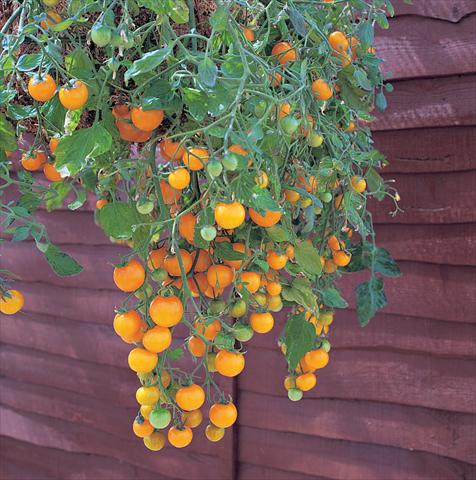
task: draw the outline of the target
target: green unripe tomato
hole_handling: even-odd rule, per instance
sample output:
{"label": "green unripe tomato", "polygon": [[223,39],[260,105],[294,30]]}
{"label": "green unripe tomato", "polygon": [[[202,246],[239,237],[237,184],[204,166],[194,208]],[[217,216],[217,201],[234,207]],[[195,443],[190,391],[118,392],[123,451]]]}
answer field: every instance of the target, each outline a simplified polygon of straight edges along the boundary
{"label": "green unripe tomato", "polygon": [[153,211],[154,207],[154,203],[152,201],[145,199],[147,200],[138,200],[136,204],[136,208],[138,212],[145,215],[149,214]]}
{"label": "green unripe tomato", "polygon": [[329,192],[324,192],[320,197],[320,198],[324,203],[328,203],[332,201],[333,195]]}
{"label": "green unripe tomato", "polygon": [[154,233],[151,238],[150,241],[151,244],[157,243],[160,239],[161,238],[161,234],[160,231],[158,231]]}
{"label": "green unripe tomato", "polygon": [[321,348],[328,353],[331,349],[331,345],[329,341],[326,339],[324,339],[321,344]]}
{"label": "green unripe tomato", "polygon": [[217,371],[215,363],[216,355],[216,353],[212,353],[214,352],[208,354],[206,359],[207,367],[208,371],[212,373]]}
{"label": "green unripe tomato", "polygon": [[247,342],[253,337],[254,333],[253,329],[248,325],[246,325],[240,322],[237,322],[233,327],[233,335],[235,339],[241,342]]}
{"label": "green unripe tomato", "polygon": [[225,333],[221,331],[219,331],[214,340],[214,346],[219,349],[223,349],[228,350],[233,349],[235,341],[234,337]]}
{"label": "green unripe tomato", "polygon": [[211,241],[214,240],[217,234],[216,228],[213,226],[205,226],[201,228],[200,233],[203,239],[207,241]]}
{"label": "green unripe tomato", "polygon": [[320,215],[322,213],[322,209],[320,207],[316,207],[314,210],[314,212],[316,215]]}
{"label": "green unripe tomato", "polygon": [[219,314],[225,310],[226,306],[226,304],[224,300],[220,299],[216,299],[216,300],[211,301],[208,306],[208,310],[210,314],[216,315]]}
{"label": "green unripe tomato", "polygon": [[56,6],[59,2],[61,0],[42,0],[42,2],[45,6],[52,7]]}
{"label": "green unripe tomato", "polygon": [[308,140],[309,144],[314,148],[316,148],[320,147],[323,143],[324,139],[322,135],[315,131],[311,131],[309,135]]}
{"label": "green unripe tomato", "polygon": [[148,297],[151,297],[153,293],[153,290],[150,284],[146,283],[143,287],[135,292],[134,295],[137,298],[143,300]]}
{"label": "green unripe tomato", "polygon": [[91,40],[99,47],[103,47],[107,46],[110,42],[112,37],[112,32],[110,28],[104,25],[100,24],[94,24],[91,30]]}
{"label": "green unripe tomato", "polygon": [[245,301],[241,299],[239,300],[238,300],[232,305],[229,313],[233,318],[237,318],[241,317],[245,315],[247,311],[247,305]]}
{"label": "green unripe tomato", "polygon": [[288,398],[292,401],[297,401],[301,400],[303,396],[303,392],[299,389],[295,388],[292,388],[288,390]]}
{"label": "green unripe tomato", "polygon": [[238,166],[238,160],[235,154],[233,153],[227,153],[223,158],[222,162],[225,169],[231,171],[235,171]]}
{"label": "green unripe tomato", "polygon": [[152,426],[157,429],[161,429],[166,428],[169,424],[171,420],[171,414],[169,410],[163,408],[159,408],[152,411],[149,416],[149,421]]}
{"label": "green unripe tomato", "polygon": [[256,117],[261,118],[266,113],[267,107],[267,103],[263,100],[262,99],[255,107],[254,112]]}
{"label": "green unripe tomato", "polygon": [[306,208],[312,205],[312,199],[308,198],[304,198],[300,200],[300,204],[301,208]]}
{"label": "green unripe tomato", "polygon": [[155,270],[151,273],[151,275],[154,280],[155,281],[160,284],[168,278],[168,274],[166,270],[164,268],[160,268]]}
{"label": "green unripe tomato", "polygon": [[287,116],[282,119],[281,119],[280,123],[283,130],[286,134],[290,135],[294,134],[297,130],[300,122],[295,117],[291,115],[287,115]]}
{"label": "green unripe tomato", "polygon": [[207,170],[211,177],[215,178],[217,177],[221,174],[223,170],[223,166],[220,162],[216,160],[211,160],[207,165]]}

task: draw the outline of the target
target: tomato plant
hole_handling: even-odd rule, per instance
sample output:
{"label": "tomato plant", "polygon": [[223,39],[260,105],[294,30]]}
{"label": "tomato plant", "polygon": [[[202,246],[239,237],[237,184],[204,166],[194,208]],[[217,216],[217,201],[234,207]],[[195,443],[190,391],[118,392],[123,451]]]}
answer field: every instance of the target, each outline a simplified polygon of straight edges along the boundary
{"label": "tomato plant", "polygon": [[[336,311],[349,306],[337,287],[340,276],[367,269],[370,277],[356,289],[357,316],[363,327],[386,302],[382,277],[399,275],[399,268],[385,249],[377,247],[368,200],[392,197],[398,212],[398,195],[377,173],[387,162],[373,146],[370,128],[373,108],[384,110],[391,85],[385,82],[378,53],[373,46],[375,25],[388,28],[386,14],[394,12],[389,0],[266,0],[199,2],[179,0],[71,0],[64,2],[29,0],[11,3],[1,30],[2,55],[0,61],[0,193],[17,191],[16,199],[0,202],[5,236],[19,242],[31,236],[57,275],[77,275],[83,267],[50,242],[46,228],[34,216],[39,208],[79,210],[90,196],[96,196],[95,220],[113,243],[127,244],[130,248],[111,273],[117,288],[126,293],[123,305],[118,305],[112,327],[122,340],[132,346],[127,361],[141,382],[136,394],[139,407],[132,429],[150,450],[161,450],[167,437],[157,430],[168,428],[167,440],[178,449],[188,445],[202,419],[202,406],[211,405],[206,436],[212,442],[220,440],[237,418],[238,409],[216,381],[214,376],[235,377],[246,368],[245,342],[275,330],[275,312],[285,311],[287,320],[278,342],[289,369],[284,384],[290,399],[296,401],[317,384],[315,372],[327,366],[332,354],[329,333]],[[23,307],[24,297],[1,279],[1,312],[12,315]],[[176,329],[188,332],[178,347]]]}

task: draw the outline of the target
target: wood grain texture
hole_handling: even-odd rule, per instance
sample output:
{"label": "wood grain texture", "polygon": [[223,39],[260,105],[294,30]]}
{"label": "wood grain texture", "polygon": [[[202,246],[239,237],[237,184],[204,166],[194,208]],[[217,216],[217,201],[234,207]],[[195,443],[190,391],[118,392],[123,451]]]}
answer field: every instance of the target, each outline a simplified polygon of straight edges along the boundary
{"label": "wood grain texture", "polygon": [[444,412],[436,410],[371,402],[360,402],[339,400],[313,399],[304,398],[299,404],[299,413],[294,412],[296,405],[285,396],[264,395],[242,390],[239,397],[240,408],[239,425],[270,431],[287,432],[338,440],[344,440],[368,444],[397,447],[407,450],[427,452],[473,464],[476,464],[476,453],[472,447],[476,439],[476,419],[474,415]]}
{"label": "wood grain texture", "polygon": [[475,75],[470,75],[398,81],[393,83],[395,90],[389,97],[389,107],[384,114],[380,114],[377,121],[371,125],[374,131],[382,130],[396,130],[414,128],[472,125],[476,125],[476,93],[474,89]]}
{"label": "wood grain texture", "polygon": [[476,72],[476,64],[474,60],[476,53],[476,40],[474,33],[476,26],[476,15],[468,15],[457,23],[443,22],[437,19],[414,17],[400,17],[390,20],[390,28],[379,32],[375,44],[378,56],[384,60],[383,71],[392,71],[389,80],[409,78],[446,76],[450,75],[472,73]]}
{"label": "wood grain texture", "polygon": [[405,3],[405,0],[396,0],[392,1],[397,16],[406,15],[414,15],[445,20],[453,22],[458,22],[465,16],[476,11],[476,3],[472,0],[434,0],[416,1],[411,4]]}
{"label": "wood grain texture", "polygon": [[472,126],[464,127],[424,128],[374,132],[375,145],[387,158],[390,164],[382,171],[386,173],[423,173],[464,171],[476,169],[476,160],[473,153],[476,149],[476,127]]}
{"label": "wood grain texture", "polygon": [[[476,413],[474,401],[476,360],[460,359],[447,359],[405,352],[363,350],[358,351],[337,349],[331,352],[329,365],[318,374],[321,381],[320,386],[306,394],[307,398],[350,399],[386,402],[403,405],[424,407],[464,413]],[[247,361],[247,368],[240,378],[240,387],[249,391],[270,395],[282,391],[282,382],[287,373],[286,361],[277,347],[273,350],[256,349],[249,345]],[[273,374],[269,373],[272,364]],[[377,381],[379,388],[374,388]]]}
{"label": "wood grain texture", "polygon": [[242,462],[285,470],[289,472],[297,472],[309,475],[321,475],[328,478],[345,480],[354,479],[362,480],[371,478],[391,480],[410,479],[461,480],[461,478],[471,478],[475,471],[473,466],[434,455],[420,452],[411,452],[394,448],[324,439],[319,437],[274,431],[270,432],[250,427],[240,428],[240,458]]}

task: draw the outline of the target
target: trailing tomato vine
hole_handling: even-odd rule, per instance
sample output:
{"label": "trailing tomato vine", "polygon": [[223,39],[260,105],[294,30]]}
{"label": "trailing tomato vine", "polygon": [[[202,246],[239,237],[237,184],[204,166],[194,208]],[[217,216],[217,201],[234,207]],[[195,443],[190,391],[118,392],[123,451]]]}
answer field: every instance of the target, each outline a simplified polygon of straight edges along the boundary
{"label": "trailing tomato vine", "polygon": [[[161,429],[168,427],[167,440],[178,449],[189,444],[202,418],[202,404],[210,404],[206,438],[217,442],[237,419],[237,408],[214,376],[234,377],[245,369],[245,344],[256,334],[274,333],[274,314],[282,310],[287,319],[283,332],[274,334],[289,368],[284,383],[290,399],[296,401],[316,385],[315,371],[327,366],[331,346],[328,336],[335,310],[349,307],[336,285],[342,275],[368,269],[370,277],[356,288],[357,317],[363,327],[386,302],[382,276],[399,276],[399,269],[386,250],[377,247],[367,200],[392,197],[398,211],[398,194],[383,181],[376,169],[385,166],[385,158],[374,149],[369,125],[374,107],[384,111],[391,85],[384,82],[380,60],[373,46],[375,25],[388,29],[386,13],[394,14],[389,0],[263,1],[105,0],[27,1],[13,3],[1,29],[2,55],[0,62],[0,193],[18,192],[15,199],[0,202],[5,237],[17,242],[31,237],[58,275],[77,275],[83,268],[50,241],[46,229],[34,218],[38,208],[79,210],[92,192],[97,196],[95,220],[113,242],[131,247],[113,270],[114,284],[127,294],[114,319],[114,331],[132,347],[127,361],[142,383],[136,394],[140,408],[132,428],[150,450],[160,450],[166,441]],[[22,293],[8,288],[8,272],[2,272],[0,310],[13,315],[24,306]]]}

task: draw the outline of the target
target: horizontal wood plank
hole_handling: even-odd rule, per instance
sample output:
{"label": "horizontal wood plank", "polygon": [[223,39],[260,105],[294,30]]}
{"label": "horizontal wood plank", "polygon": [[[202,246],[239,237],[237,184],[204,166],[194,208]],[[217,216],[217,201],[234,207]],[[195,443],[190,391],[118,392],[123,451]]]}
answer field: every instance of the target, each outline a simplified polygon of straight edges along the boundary
{"label": "horizontal wood plank", "polygon": [[476,169],[476,161],[473,153],[476,149],[476,127],[472,126],[461,127],[452,127],[409,129],[390,131],[376,131],[373,136],[376,146],[387,158],[390,163],[384,170],[385,174],[394,173],[423,173],[464,171]]}
{"label": "horizontal wood plank", "polygon": [[240,426],[253,427],[274,432],[290,432],[319,437],[395,447],[413,451],[417,450],[455,459],[476,465],[476,453],[472,447],[476,440],[476,419],[475,415],[446,412],[415,407],[408,407],[383,403],[303,398],[297,405],[284,396],[279,397],[242,391],[239,397],[239,414],[238,421]]}
{"label": "horizontal wood plank", "polygon": [[[448,359],[410,353],[369,350],[331,350],[329,365],[318,374],[320,381],[319,387],[305,394],[307,398],[331,398],[364,400],[384,402],[446,410],[464,413],[476,413],[476,406],[474,402],[476,360]],[[287,373],[285,358],[278,349],[272,350],[255,349],[250,343],[246,360],[246,369],[239,379],[240,388],[254,392],[269,395],[275,395],[283,389],[282,382]],[[274,332],[270,335],[278,336],[278,332]]]}
{"label": "horizontal wood plank", "polygon": [[[140,439],[132,438],[128,441],[123,439],[118,443],[114,436],[84,427],[78,426],[74,430],[69,422],[40,415],[21,412],[5,407],[0,407],[1,423],[1,433],[5,436],[18,440],[36,445],[76,452],[105,456],[142,468],[148,469],[169,477],[202,480],[212,468],[219,478],[224,468],[215,458],[195,453],[191,454],[186,451],[169,447],[165,447],[160,453],[153,455],[145,448]],[[124,448],[128,453],[127,458],[123,455]],[[183,469],[184,463],[189,468]]]}
{"label": "horizontal wood plank", "polygon": [[411,452],[400,449],[325,439],[311,436],[263,430],[243,426],[240,430],[240,440],[239,457],[242,462],[285,470],[295,472],[311,475],[322,475],[333,479],[354,480],[375,479],[398,480],[405,478],[418,479],[429,478],[437,480],[458,480],[475,474],[474,466],[422,452]]}
{"label": "horizontal wood plank", "polygon": [[394,82],[394,92],[389,95],[389,107],[383,114],[378,115],[378,120],[371,125],[373,130],[394,130],[418,128],[468,125],[476,125],[476,95],[474,91],[475,75],[470,75],[399,81]]}
{"label": "horizontal wood plank", "polygon": [[404,0],[393,0],[392,3],[395,8],[396,16],[407,15],[417,15],[427,17],[434,18],[456,22],[460,21],[465,16],[476,11],[476,3],[472,0],[433,0],[417,1],[410,4]]}
{"label": "horizontal wood plank", "polygon": [[[9,480],[56,480],[76,480],[80,479],[109,480],[129,480],[136,478],[143,480],[172,480],[172,477],[167,477],[163,475],[107,457],[91,454],[68,452],[62,450],[34,445],[27,442],[18,441],[8,437],[0,437],[0,474],[2,479]],[[10,468],[13,464],[17,468],[16,462],[21,462],[22,474],[20,475]]]}
{"label": "horizontal wood plank", "polygon": [[442,22],[437,19],[416,17],[400,17],[390,20],[390,26],[388,30],[378,31],[375,42],[377,55],[385,61],[382,71],[392,71],[389,80],[422,77],[435,77],[476,72],[476,65],[473,60],[476,55],[476,40],[474,33],[476,26],[476,15],[469,15],[456,24],[449,22]]}

